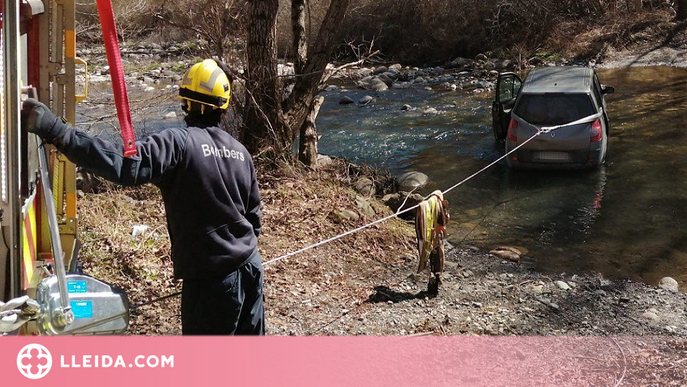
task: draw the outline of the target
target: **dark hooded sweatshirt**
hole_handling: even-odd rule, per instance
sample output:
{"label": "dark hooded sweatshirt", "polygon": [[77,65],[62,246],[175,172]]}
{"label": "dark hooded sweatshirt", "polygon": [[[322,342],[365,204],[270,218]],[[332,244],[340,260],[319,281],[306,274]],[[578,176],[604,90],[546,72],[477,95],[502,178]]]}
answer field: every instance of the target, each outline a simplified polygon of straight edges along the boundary
{"label": "dark hooded sweatshirt", "polygon": [[131,186],[152,183],[160,188],[165,206],[176,278],[197,279],[224,276],[242,266],[257,253],[257,237],[261,231],[260,197],[253,161],[246,148],[226,132],[217,127],[199,128],[171,128],[136,142],[137,156],[124,159],[122,147],[89,135],[57,119],[46,141],[54,144],[71,161],[87,170],[108,180],[124,185]]}

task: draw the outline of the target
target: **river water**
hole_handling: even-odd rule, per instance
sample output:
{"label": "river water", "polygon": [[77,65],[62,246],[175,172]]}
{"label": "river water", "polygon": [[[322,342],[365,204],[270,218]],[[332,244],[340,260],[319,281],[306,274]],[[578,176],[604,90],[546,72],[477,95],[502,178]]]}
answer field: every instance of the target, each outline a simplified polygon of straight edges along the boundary
{"label": "river water", "polygon": [[[549,273],[600,272],[605,276],[657,283],[663,276],[670,276],[687,285],[687,180],[687,135],[687,70],[667,67],[598,69],[601,82],[615,87],[615,93],[607,97],[611,126],[607,164],[596,170],[571,172],[510,171],[503,161],[447,195],[450,205],[449,239],[454,243],[488,249],[501,245],[517,246],[526,252],[523,263]],[[354,89],[325,92],[326,99],[317,121],[320,153],[347,157],[353,161],[387,168],[395,174],[413,170],[427,174],[432,181],[423,193],[450,187],[503,155],[503,145],[494,142],[491,127],[491,93],[476,95],[466,92],[436,92],[421,90],[390,90],[379,94],[374,102],[366,106],[337,104],[343,94],[357,100],[370,92]],[[437,109],[439,114],[422,114],[429,107]],[[413,107],[408,112],[400,109],[405,103]]]}

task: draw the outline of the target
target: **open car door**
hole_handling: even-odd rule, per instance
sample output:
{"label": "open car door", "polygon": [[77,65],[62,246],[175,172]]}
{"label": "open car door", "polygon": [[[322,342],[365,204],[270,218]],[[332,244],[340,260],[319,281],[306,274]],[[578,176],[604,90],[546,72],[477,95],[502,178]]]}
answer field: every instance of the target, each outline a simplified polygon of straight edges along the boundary
{"label": "open car door", "polygon": [[517,74],[508,72],[499,74],[496,85],[495,98],[492,105],[492,118],[494,135],[496,140],[503,140],[506,136],[510,118],[510,112],[514,105],[523,83]]}

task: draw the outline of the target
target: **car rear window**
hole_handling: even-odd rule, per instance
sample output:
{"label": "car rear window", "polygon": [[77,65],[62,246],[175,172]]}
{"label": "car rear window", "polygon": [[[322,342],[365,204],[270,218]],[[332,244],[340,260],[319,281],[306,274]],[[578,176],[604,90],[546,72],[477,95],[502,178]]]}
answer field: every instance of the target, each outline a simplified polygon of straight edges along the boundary
{"label": "car rear window", "polygon": [[530,124],[546,126],[549,125],[561,125],[576,121],[582,118],[595,114],[596,112],[588,94],[557,94],[521,94],[519,102],[515,109],[515,114]]}

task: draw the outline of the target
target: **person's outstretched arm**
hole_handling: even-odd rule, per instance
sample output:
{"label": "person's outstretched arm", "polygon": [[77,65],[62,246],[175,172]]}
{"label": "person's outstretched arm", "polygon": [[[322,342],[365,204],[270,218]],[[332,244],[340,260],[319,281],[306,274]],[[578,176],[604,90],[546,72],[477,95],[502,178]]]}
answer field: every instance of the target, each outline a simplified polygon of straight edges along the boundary
{"label": "person's outstretched arm", "polygon": [[138,155],[128,158],[123,157],[123,147],[95,137],[73,127],[54,115],[47,106],[34,99],[28,99],[23,102],[22,113],[22,128],[37,135],[46,142],[53,145],[71,161],[89,171],[108,180],[124,185],[138,185],[148,183],[161,184],[168,178],[183,156],[188,132],[186,128],[168,129],[136,142]]}

